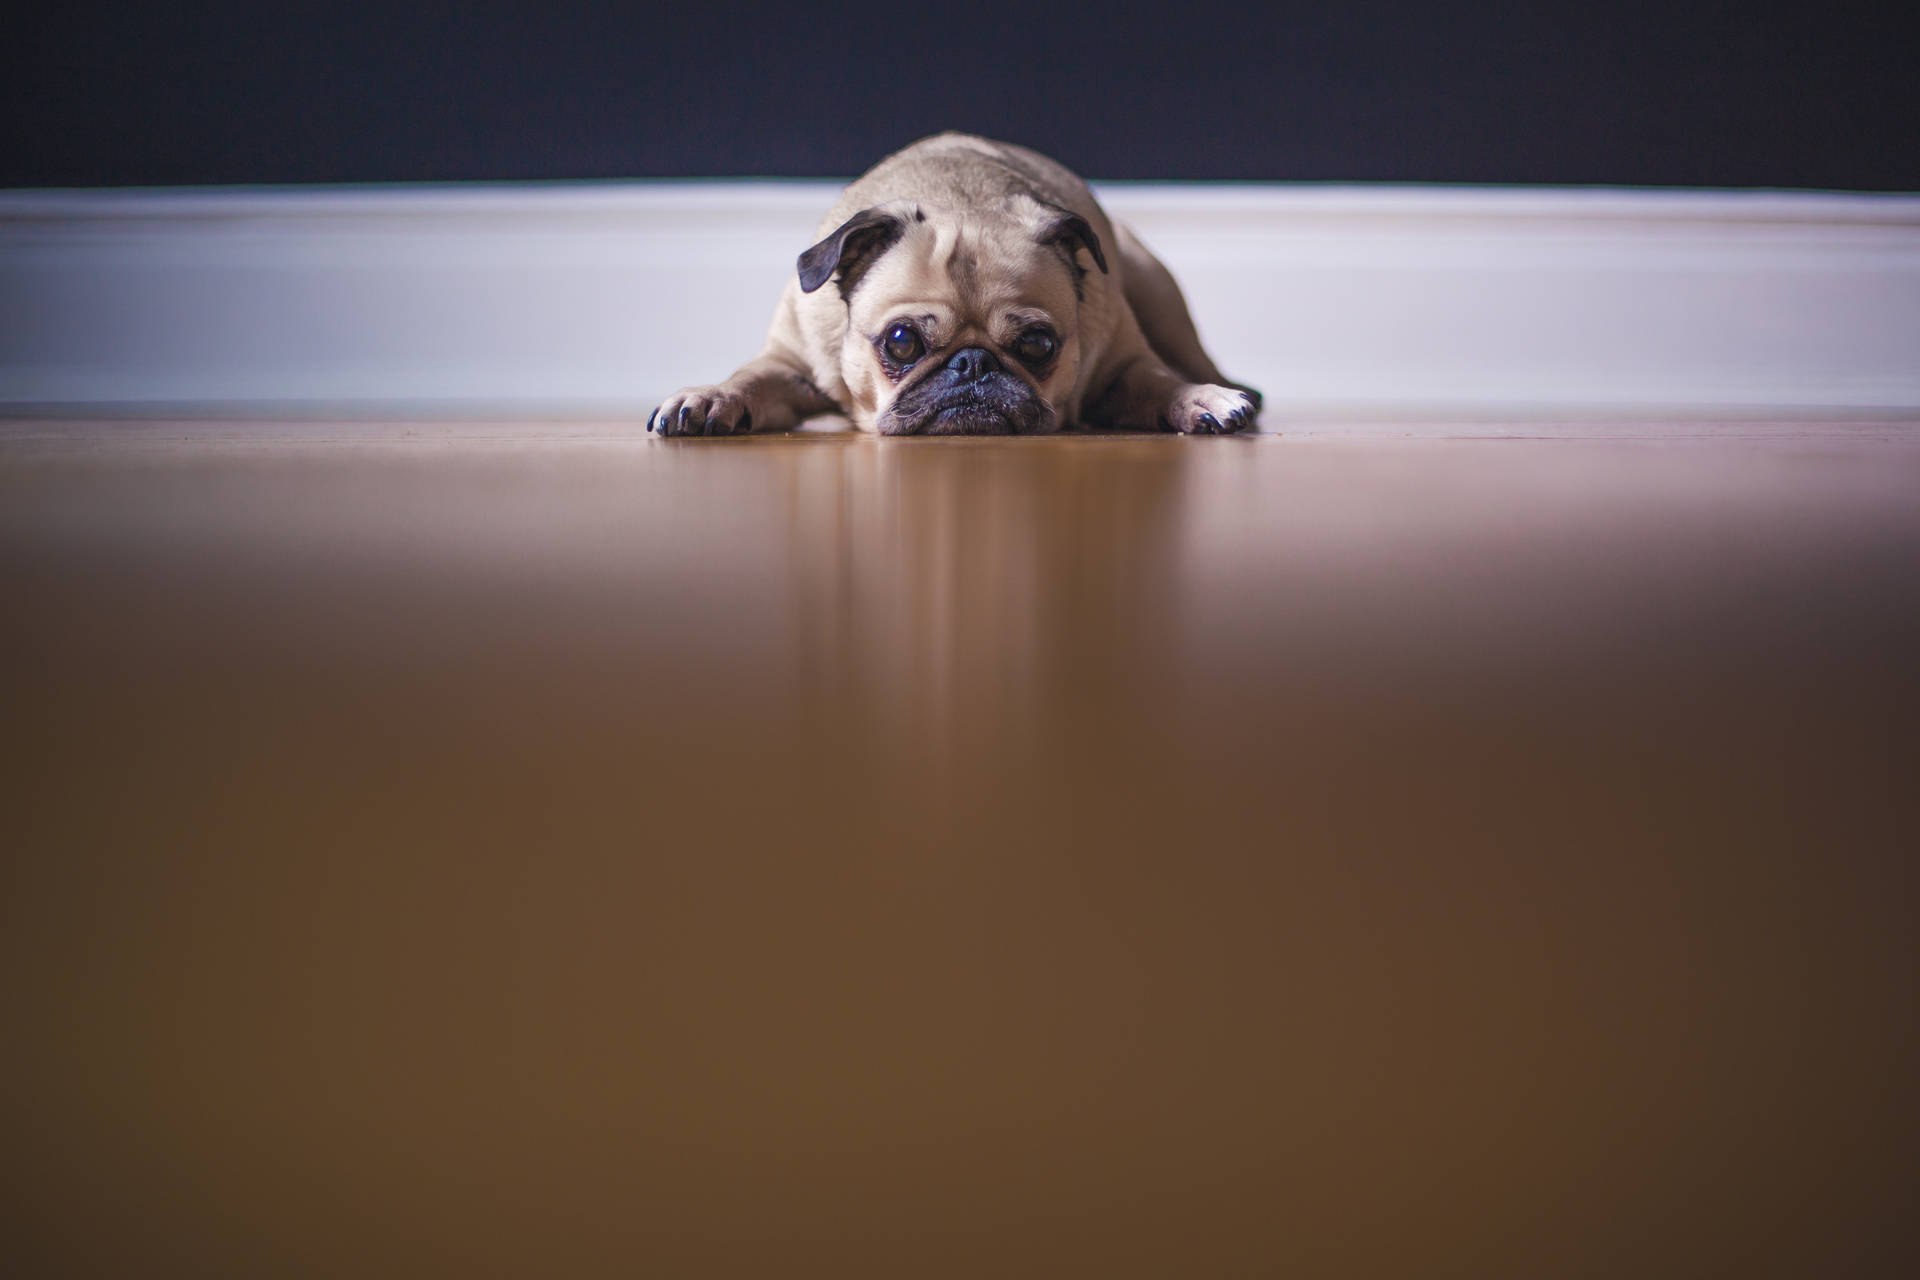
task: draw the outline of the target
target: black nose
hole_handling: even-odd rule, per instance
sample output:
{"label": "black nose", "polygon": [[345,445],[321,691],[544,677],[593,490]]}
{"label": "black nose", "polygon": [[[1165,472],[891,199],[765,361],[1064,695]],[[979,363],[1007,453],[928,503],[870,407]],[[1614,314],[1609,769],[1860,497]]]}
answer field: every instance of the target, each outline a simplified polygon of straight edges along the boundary
{"label": "black nose", "polygon": [[992,353],[980,347],[969,347],[956,352],[947,362],[946,369],[961,381],[976,381],[999,369],[999,363]]}

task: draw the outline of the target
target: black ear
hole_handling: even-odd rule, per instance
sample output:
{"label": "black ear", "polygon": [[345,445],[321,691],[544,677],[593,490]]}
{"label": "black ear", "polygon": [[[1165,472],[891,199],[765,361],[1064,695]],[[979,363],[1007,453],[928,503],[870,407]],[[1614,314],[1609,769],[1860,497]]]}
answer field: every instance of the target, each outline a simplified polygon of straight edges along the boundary
{"label": "black ear", "polygon": [[826,283],[837,270],[851,270],[890,246],[904,231],[904,221],[899,215],[876,208],[868,208],[855,214],[825,238],[802,253],[797,262],[799,281],[803,292],[811,293]]}
{"label": "black ear", "polygon": [[1056,215],[1043,229],[1040,237],[1041,243],[1063,245],[1070,259],[1074,257],[1076,249],[1083,247],[1088,251],[1102,274],[1108,274],[1108,268],[1098,236],[1085,218],[1068,210],[1049,205]]}

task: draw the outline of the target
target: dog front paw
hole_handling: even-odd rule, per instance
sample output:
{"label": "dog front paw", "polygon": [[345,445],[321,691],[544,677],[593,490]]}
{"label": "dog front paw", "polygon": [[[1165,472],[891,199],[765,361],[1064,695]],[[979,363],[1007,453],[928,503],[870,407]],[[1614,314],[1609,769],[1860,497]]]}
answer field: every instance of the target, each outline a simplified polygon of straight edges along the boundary
{"label": "dog front paw", "polygon": [[1179,389],[1162,421],[1169,429],[1189,434],[1228,434],[1238,432],[1252,425],[1258,413],[1258,405],[1254,399],[1240,390],[1209,384],[1189,384]]}
{"label": "dog front paw", "polygon": [[724,384],[683,389],[655,410],[648,420],[647,429],[664,436],[718,436],[749,433],[753,428],[752,414],[746,396]]}

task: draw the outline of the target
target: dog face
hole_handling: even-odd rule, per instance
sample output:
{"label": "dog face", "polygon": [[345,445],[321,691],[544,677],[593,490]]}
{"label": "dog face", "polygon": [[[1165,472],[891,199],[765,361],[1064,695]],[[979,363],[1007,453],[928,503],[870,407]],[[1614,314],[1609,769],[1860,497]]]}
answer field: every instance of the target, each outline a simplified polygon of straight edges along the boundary
{"label": "dog face", "polygon": [[848,323],[841,350],[842,374],[856,413],[882,434],[1040,434],[1060,427],[1059,404],[1074,385],[1080,366],[1079,315],[1087,275],[1078,258],[1084,250],[1103,274],[1106,268],[1096,234],[1082,217],[1023,196],[998,209],[957,216],[910,202],[863,210],[800,257],[801,288],[810,292],[833,280],[846,302]]}

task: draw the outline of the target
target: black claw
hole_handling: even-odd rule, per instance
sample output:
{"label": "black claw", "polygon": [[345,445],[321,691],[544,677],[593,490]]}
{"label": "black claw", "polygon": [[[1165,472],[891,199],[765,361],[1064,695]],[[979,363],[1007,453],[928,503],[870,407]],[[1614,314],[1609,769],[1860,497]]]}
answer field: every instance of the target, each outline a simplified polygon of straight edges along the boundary
{"label": "black claw", "polygon": [[1204,413],[1200,415],[1198,433],[1203,434],[1212,434],[1219,430],[1220,424],[1216,418],[1210,413]]}
{"label": "black claw", "polygon": [[740,434],[749,434],[752,430],[752,415],[750,409],[742,411],[736,430]]}

